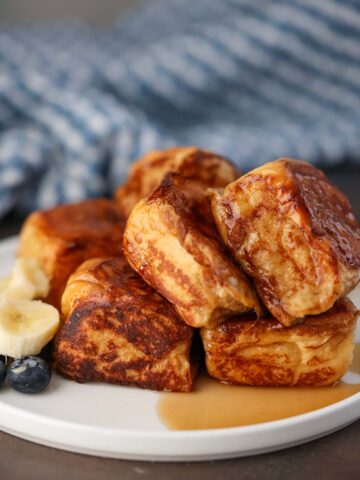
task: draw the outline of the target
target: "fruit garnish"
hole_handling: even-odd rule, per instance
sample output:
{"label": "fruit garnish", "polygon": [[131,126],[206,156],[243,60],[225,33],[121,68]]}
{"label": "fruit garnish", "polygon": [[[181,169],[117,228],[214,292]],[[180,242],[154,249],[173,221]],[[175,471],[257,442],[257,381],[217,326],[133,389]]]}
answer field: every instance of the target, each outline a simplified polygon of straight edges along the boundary
{"label": "fruit garnish", "polygon": [[28,355],[37,355],[46,344],[52,339],[56,332],[59,325],[59,311],[50,305],[40,301],[30,300],[2,300],[0,303],[0,354],[15,358],[19,358]]}
{"label": "fruit garnish", "polygon": [[22,393],[38,393],[44,390],[48,385],[51,379],[51,369],[44,359],[34,356],[27,356],[23,358],[15,360],[8,369],[7,376],[7,380],[10,386],[15,390]]}
{"label": "fruit garnish", "polygon": [[0,361],[0,386],[2,385],[5,379],[6,373],[6,369],[5,364],[1,359]]}
{"label": "fruit garnish", "polygon": [[30,300],[36,298],[42,298],[47,296],[49,289],[49,280],[44,272],[35,258],[20,258],[15,261],[11,274],[0,281],[0,298],[5,298],[9,300],[21,300],[19,299]]}

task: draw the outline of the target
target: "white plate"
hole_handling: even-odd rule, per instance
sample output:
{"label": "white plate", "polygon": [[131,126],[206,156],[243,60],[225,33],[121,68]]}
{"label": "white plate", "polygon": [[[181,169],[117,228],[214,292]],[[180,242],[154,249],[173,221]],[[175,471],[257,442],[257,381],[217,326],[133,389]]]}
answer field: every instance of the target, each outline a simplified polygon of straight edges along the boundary
{"label": "white plate", "polygon": [[[179,461],[220,459],[255,454],[277,450],[312,440],[330,433],[347,425],[360,417],[360,393],[330,406],[312,412],[287,419],[244,427],[189,431],[170,431],[161,422],[155,410],[160,393],[130,388],[99,384],[80,385],[55,375],[51,384],[44,393],[35,396],[19,394],[6,387],[0,390],[0,426],[3,431],[34,442],[70,451],[113,458],[144,460]],[[17,238],[0,242],[0,277],[10,270],[13,261]],[[352,298],[360,307],[360,288],[352,294]],[[358,327],[356,340],[360,341],[360,328]]]}

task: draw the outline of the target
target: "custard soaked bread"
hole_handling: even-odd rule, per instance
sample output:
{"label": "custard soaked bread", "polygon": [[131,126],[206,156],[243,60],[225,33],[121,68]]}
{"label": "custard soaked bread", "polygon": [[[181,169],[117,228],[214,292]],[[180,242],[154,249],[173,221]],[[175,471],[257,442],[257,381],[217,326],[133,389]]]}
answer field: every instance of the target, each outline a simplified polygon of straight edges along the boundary
{"label": "custard soaked bread", "polygon": [[21,232],[18,256],[36,258],[50,280],[50,291],[45,301],[58,307],[67,280],[71,273],[86,259],[102,256],[114,256],[121,255],[122,245],[123,221],[114,202],[104,199],[95,199],[73,204],[62,205],[46,211],[38,211],[31,214],[26,221]]}
{"label": "custard soaked bread", "polygon": [[218,188],[222,188],[239,177],[240,173],[229,161],[211,152],[194,147],[177,147],[159,151],[154,151],[147,154],[141,158],[131,166],[128,178],[125,184],[121,186],[116,190],[115,197],[122,215],[127,218],[135,204],[153,191],[159,185],[166,173],[171,172],[177,172],[192,182],[198,187],[205,189],[209,187]]}
{"label": "custard soaked bread", "polygon": [[182,391],[186,392],[192,390],[196,367],[190,354],[193,334],[193,329],[183,323],[178,317],[173,306],[151,288],[130,268],[125,259],[121,258],[94,259],[84,262],[68,281],[62,300],[62,311],[65,321],[63,326],[55,338],[53,356],[55,368],[63,375],[79,382],[95,381],[137,386],[157,390]]}
{"label": "custard soaked bread", "polygon": [[202,216],[199,206],[199,196],[191,196],[186,186],[187,180],[183,180],[179,175],[168,174],[158,188],[134,207],[127,222],[123,242],[124,252],[130,264],[147,282],[173,303],[182,319],[189,325],[196,327],[212,327],[233,315],[253,310],[260,312],[261,308],[256,294],[250,282],[232,260],[222,244],[214,225]]}
{"label": "custard soaked bread", "polygon": [[360,230],[346,197],[332,185],[321,171],[305,162],[288,159],[280,159],[257,168],[226,187],[223,195],[213,194],[212,204],[215,221],[224,240],[241,266],[254,280],[258,293],[273,316],[285,325],[290,325],[307,315],[317,314],[327,311],[339,297],[344,296],[359,283],[360,261]]}
{"label": "custard soaked bread", "polygon": [[320,315],[306,317],[303,322],[291,327],[285,327],[270,316],[259,319],[246,315],[237,319],[232,319],[213,330],[202,329],[201,334],[206,354],[206,363],[209,374],[215,378],[228,383],[259,386],[323,386],[333,384],[345,374],[351,363],[354,345],[354,335],[358,311],[349,299],[339,299],[329,311]]}

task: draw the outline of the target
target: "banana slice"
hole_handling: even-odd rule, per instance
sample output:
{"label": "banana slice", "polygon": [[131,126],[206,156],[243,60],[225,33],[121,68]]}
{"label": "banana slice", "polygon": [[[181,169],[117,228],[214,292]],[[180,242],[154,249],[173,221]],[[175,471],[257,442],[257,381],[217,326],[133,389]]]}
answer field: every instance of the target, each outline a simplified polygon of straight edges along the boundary
{"label": "banana slice", "polygon": [[49,291],[49,280],[44,272],[35,258],[20,258],[15,261],[11,274],[0,281],[0,298],[10,300],[18,300],[23,299],[30,300],[36,298],[46,297]]}
{"label": "banana slice", "polygon": [[2,295],[2,292],[6,289],[7,289],[11,280],[11,275],[9,275],[0,279],[0,295]]}
{"label": "banana slice", "polygon": [[16,358],[28,355],[37,355],[46,344],[54,337],[59,325],[59,312],[53,307],[41,301],[31,300],[11,300],[3,299],[0,303],[0,354]]}

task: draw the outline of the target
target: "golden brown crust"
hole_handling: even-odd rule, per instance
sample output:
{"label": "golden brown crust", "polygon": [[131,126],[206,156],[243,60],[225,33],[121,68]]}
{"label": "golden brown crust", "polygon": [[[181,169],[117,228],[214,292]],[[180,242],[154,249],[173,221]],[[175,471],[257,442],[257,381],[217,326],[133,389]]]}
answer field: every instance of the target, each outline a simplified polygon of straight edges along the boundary
{"label": "golden brown crust", "polygon": [[340,379],[348,369],[352,360],[356,322],[359,313],[349,299],[341,299],[327,312],[320,315],[307,317],[303,322],[291,327],[285,327],[272,317],[257,319],[245,316],[230,320],[214,330],[202,329],[201,333],[205,349],[207,369],[210,375],[224,382],[248,385],[289,386],[320,386],[331,385]]}
{"label": "golden brown crust", "polygon": [[297,161],[288,161],[288,167],[291,172],[294,179],[294,188],[299,192],[299,196],[304,203],[304,215],[306,215],[306,220],[310,223],[312,232],[318,236],[323,236],[329,242],[337,257],[345,267],[360,269],[360,228],[352,211],[350,203],[343,193],[338,190],[334,185],[329,182],[324,173],[305,162]]}
{"label": "golden brown crust", "polygon": [[193,330],[179,319],[172,305],[146,284],[129,266],[123,257],[104,259],[94,259],[84,262],[69,279],[62,300],[62,312],[65,317],[65,322],[55,339],[53,352],[54,366],[62,375],[79,382],[98,381],[126,385],[136,385],[142,388],[176,391],[188,391],[192,389],[196,366],[191,363],[190,353]]}
{"label": "golden brown crust", "polygon": [[182,180],[178,174],[168,174],[159,187],[152,192],[147,198],[139,202],[132,211],[128,220],[124,234],[124,252],[130,264],[145,280],[175,305],[180,316],[188,324],[195,327],[212,326],[235,314],[254,309],[260,312],[261,308],[252,286],[244,274],[240,271],[224,248],[212,223],[204,218],[198,206],[199,197],[191,195],[186,186],[187,180]]}
{"label": "golden brown crust", "polygon": [[194,147],[177,147],[159,151],[154,151],[147,154],[142,157],[130,167],[129,176],[125,184],[119,187],[115,193],[115,199],[123,216],[127,218],[135,204],[153,191],[159,185],[166,173],[171,172],[177,172],[194,183],[195,188],[201,186],[203,190],[208,187],[215,188],[222,188],[239,177],[240,173],[229,161],[211,152]]}
{"label": "golden brown crust", "polygon": [[115,203],[105,199],[95,199],[73,204],[62,205],[46,211],[38,211],[31,214],[26,221],[21,231],[18,255],[24,257],[34,257],[38,259],[50,279],[50,291],[46,301],[58,307],[68,277],[83,261],[89,258],[107,255],[112,256],[121,255],[122,245],[122,237],[124,222],[118,211]]}
{"label": "golden brown crust", "polygon": [[345,196],[330,184],[323,173],[307,163],[290,159],[280,159],[257,168],[226,187],[223,196],[213,194],[212,204],[215,221],[224,240],[242,267],[254,280],[259,294],[267,307],[276,318],[285,325],[290,325],[306,315],[322,313],[330,308],[339,297],[345,295],[358,284],[360,276],[360,230]]}

